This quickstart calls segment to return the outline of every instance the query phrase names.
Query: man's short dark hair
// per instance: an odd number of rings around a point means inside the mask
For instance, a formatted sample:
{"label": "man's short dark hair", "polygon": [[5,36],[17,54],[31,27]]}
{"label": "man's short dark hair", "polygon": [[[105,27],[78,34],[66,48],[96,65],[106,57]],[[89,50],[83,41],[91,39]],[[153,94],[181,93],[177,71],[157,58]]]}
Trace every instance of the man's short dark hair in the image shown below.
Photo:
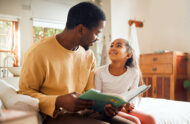
{"label": "man's short dark hair", "polygon": [[67,19],[66,28],[68,29],[72,29],[76,27],[77,25],[82,24],[87,28],[90,29],[94,27],[97,27],[98,26],[100,21],[105,21],[106,19],[104,12],[100,9],[100,8],[93,4],[88,2],[82,2],[72,7],[69,11]]}

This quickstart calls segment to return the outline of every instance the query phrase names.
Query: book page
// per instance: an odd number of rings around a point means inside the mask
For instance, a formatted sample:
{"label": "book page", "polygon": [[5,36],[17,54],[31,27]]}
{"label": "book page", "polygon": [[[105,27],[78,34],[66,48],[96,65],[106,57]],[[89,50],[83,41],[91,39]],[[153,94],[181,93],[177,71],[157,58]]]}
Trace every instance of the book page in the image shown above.
{"label": "book page", "polygon": [[150,85],[146,86],[147,85],[141,85],[141,86],[135,89],[133,89],[129,91],[122,94],[121,95],[123,99],[127,102],[129,102],[133,99],[140,94],[144,92],[151,87]]}

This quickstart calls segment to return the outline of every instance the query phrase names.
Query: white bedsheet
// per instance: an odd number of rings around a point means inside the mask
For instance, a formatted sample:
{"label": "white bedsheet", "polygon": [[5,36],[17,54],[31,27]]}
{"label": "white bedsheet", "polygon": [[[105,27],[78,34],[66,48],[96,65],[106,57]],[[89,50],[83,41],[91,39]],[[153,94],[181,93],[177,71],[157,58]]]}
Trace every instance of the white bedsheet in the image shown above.
{"label": "white bedsheet", "polygon": [[154,116],[156,120],[157,124],[190,124],[190,102],[186,102],[170,100],[160,99],[154,98],[142,97],[140,101],[136,108],[137,109],[150,114]]}

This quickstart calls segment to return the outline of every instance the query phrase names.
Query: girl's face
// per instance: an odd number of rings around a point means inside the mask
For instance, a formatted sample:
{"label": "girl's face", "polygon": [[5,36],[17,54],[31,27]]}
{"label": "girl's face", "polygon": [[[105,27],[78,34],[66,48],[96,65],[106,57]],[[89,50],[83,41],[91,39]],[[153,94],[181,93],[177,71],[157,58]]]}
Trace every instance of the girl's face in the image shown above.
{"label": "girl's face", "polygon": [[111,61],[121,61],[126,62],[130,57],[131,59],[131,54],[132,53],[128,52],[128,48],[125,41],[118,39],[112,42],[110,47],[108,51],[109,57]]}

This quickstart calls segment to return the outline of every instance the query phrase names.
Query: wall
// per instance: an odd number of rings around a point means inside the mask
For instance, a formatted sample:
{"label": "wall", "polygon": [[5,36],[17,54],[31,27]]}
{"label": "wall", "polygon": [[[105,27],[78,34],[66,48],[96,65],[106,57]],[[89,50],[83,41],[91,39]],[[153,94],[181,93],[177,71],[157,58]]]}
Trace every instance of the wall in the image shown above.
{"label": "wall", "polygon": [[188,0],[169,0],[165,1],[165,0],[154,1],[152,0],[150,3],[150,8],[149,13],[150,11],[149,31],[151,34],[149,40],[149,41],[153,41],[152,42],[151,46],[156,50],[164,49],[181,51],[190,52],[190,39],[189,35],[190,29],[190,1]]}
{"label": "wall", "polygon": [[140,20],[144,22],[144,27],[141,29],[137,29],[139,38],[139,42],[141,51],[141,53],[146,53],[153,52],[159,50],[175,50],[187,52],[190,52],[190,38],[188,35],[190,31],[190,1],[188,0],[120,0],[118,3],[118,0],[111,0],[112,34],[112,39],[119,37],[128,38],[128,19],[135,19]]}
{"label": "wall", "polygon": [[[105,40],[108,47],[110,42],[114,39],[119,37],[128,38],[128,19],[135,19],[140,20],[144,22],[144,27],[137,29],[139,38],[141,53],[147,53],[165,49],[172,50],[176,50],[181,51],[190,52],[190,37],[187,35],[190,31],[190,1],[188,0],[139,0],[96,0],[99,1],[106,14],[107,18],[107,23],[106,27],[104,31],[106,38]],[[66,17],[69,7],[82,0],[0,0],[0,14],[14,15],[20,17],[19,27],[20,31],[20,53],[21,61],[26,50],[31,46],[32,42],[32,17],[54,20],[60,20],[65,21]],[[96,1],[92,0],[90,1]],[[111,39],[110,35],[111,33]]]}
{"label": "wall", "polygon": [[23,56],[27,49],[33,44],[32,37],[32,19],[30,18],[36,17],[34,18],[39,18],[52,20],[65,21],[66,19],[69,8],[82,0],[37,0],[0,0],[0,14],[10,15],[19,17],[19,25],[20,37],[20,41],[19,46],[20,44],[20,56],[21,60],[20,63],[22,63]]}

